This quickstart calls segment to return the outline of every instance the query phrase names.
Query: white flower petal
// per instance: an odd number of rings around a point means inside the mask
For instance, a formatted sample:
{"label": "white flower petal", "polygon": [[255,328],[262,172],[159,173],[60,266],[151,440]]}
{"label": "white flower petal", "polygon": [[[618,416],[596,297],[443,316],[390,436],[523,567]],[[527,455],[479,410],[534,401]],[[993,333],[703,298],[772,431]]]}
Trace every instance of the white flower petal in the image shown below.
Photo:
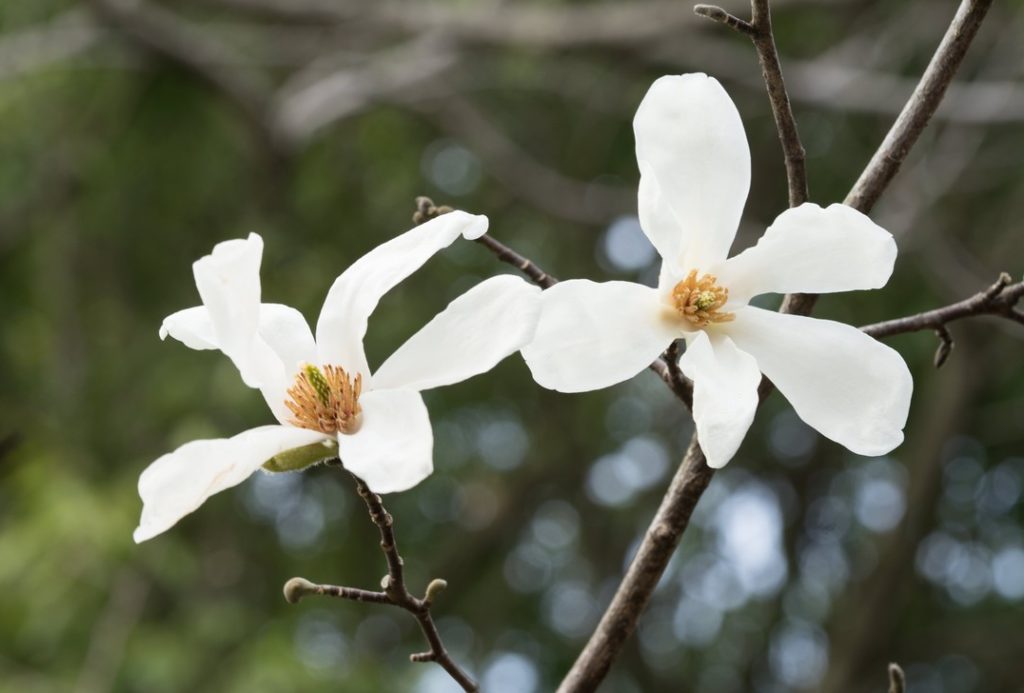
{"label": "white flower petal", "polygon": [[448,307],[402,345],[373,375],[372,387],[384,389],[401,388],[419,391],[458,382],[489,370],[506,357],[520,349],[533,338],[540,312],[541,290],[518,277],[503,274],[484,281],[451,302]]}
{"label": "white flower petal", "polygon": [[261,288],[259,274],[263,248],[262,238],[253,232],[247,239],[236,239],[218,243],[210,254],[193,263],[193,272],[198,290],[204,304],[209,312],[212,327],[218,344],[225,353],[244,351],[257,331],[261,296]]}
{"label": "white flower petal", "polygon": [[303,363],[316,363],[317,349],[310,327],[300,312],[292,307],[280,304],[261,304],[258,330],[260,336],[274,352],[281,362],[287,379],[292,380]]}
{"label": "white flower petal", "polygon": [[159,332],[160,339],[164,341],[169,335],[191,349],[198,350],[206,350],[219,349],[209,312],[205,306],[198,306],[178,311],[166,317],[161,325]]}
{"label": "white flower petal", "polygon": [[656,290],[639,284],[619,281],[598,283],[587,280],[570,280],[562,282],[543,292],[541,315],[533,342],[523,348],[522,353],[537,383],[547,388],[565,392],[579,392],[599,389],[627,380],[644,369],[676,338],[682,336],[681,320],[671,308],[660,301]]}
{"label": "white flower petal", "polygon": [[366,482],[370,489],[376,493],[387,493],[401,491],[411,488],[427,477],[433,470],[432,458],[433,436],[427,410],[420,393],[409,390],[373,390],[362,395],[359,401],[362,408],[362,421],[359,430],[354,434],[338,434],[339,458],[345,468]]}
{"label": "white flower petal", "polygon": [[[681,226],[676,231],[680,238],[679,257],[673,259],[685,270],[711,267],[724,260],[735,236],[750,184],[750,153],[742,123],[736,107],[718,81],[703,74],[662,77],[654,82],[639,107],[634,120],[637,157],[643,177],[654,177],[657,184],[641,183],[660,193],[641,191],[640,202],[649,207],[640,214],[651,227],[645,229],[652,240],[664,238],[669,233],[661,226],[670,216],[663,208],[668,207]],[[660,249],[669,243],[659,239],[655,244]]]}
{"label": "white flower petal", "polygon": [[193,271],[199,294],[208,312],[217,346],[237,365],[244,382],[251,387],[260,387],[269,380],[280,380],[279,362],[268,346],[258,336],[261,291],[259,274],[263,245],[261,237],[253,233],[246,239],[229,240],[216,245],[211,253],[194,263]]}
{"label": "white flower petal", "polygon": [[821,293],[880,288],[886,284],[893,270],[897,249],[892,235],[861,213],[845,205],[834,204],[825,209],[811,203],[784,211],[767,230],[755,246],[726,261],[718,275],[721,285],[730,288],[730,300],[744,302],[759,294],[800,292]]}
{"label": "white flower petal", "polygon": [[801,419],[824,435],[858,454],[872,456],[888,453],[902,442],[913,386],[911,374],[899,353],[851,326],[837,322],[772,312],[748,306],[737,310],[735,320],[722,326],[739,348],[751,354],[762,371],[790,402]]}
{"label": "white flower petal", "polygon": [[709,336],[707,332],[701,331],[688,341],[687,348],[679,362],[680,370],[694,382],[693,414],[700,445],[709,466],[720,469],[735,455],[753,420],[758,403],[758,388],[761,378],[761,373],[754,358],[736,347],[732,340],[722,335]]}
{"label": "white flower petal", "polygon": [[456,240],[460,235],[468,239],[477,238],[487,231],[487,217],[454,211],[442,215],[384,243],[360,258],[336,279],[327,296],[315,330],[320,363],[338,365],[353,373],[361,373],[367,380],[370,375],[363,346],[368,320],[382,296],[426,262],[430,257]]}
{"label": "white flower petal", "polygon": [[[269,407],[279,422],[287,423],[293,416],[284,403],[288,391],[302,362],[316,362],[316,347],[309,327],[302,315],[293,308],[279,304],[262,304],[260,308],[258,330],[247,353],[263,354],[264,367],[251,375],[250,385],[260,389]],[[171,336],[193,349],[219,349],[209,310],[203,305],[179,311],[165,318],[160,330],[161,339]]]}
{"label": "white flower petal", "polygon": [[641,228],[655,247],[664,262],[672,266],[674,273],[682,270],[675,265],[680,261],[680,250],[687,230],[676,216],[664,195],[656,175],[650,165],[639,161],[641,175],[638,188],[638,215]]}
{"label": "white flower petal", "polygon": [[267,460],[283,451],[327,439],[321,432],[283,426],[265,426],[246,431],[228,439],[199,440],[188,443],[156,460],[140,476],[138,490],[144,504],[139,525],[133,536],[137,543],[147,540],[169,529],[183,517],[197,509],[210,496],[240,483],[253,474]]}

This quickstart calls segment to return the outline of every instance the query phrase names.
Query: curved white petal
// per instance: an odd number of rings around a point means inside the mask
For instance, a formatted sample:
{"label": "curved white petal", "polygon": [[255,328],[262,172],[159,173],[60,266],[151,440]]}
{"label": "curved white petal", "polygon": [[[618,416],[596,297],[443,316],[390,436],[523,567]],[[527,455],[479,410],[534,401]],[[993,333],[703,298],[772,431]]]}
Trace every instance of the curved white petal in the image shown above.
{"label": "curved white petal", "polygon": [[754,356],[761,370],[790,402],[801,419],[824,435],[858,454],[872,456],[888,453],[902,442],[913,386],[911,374],[899,353],[851,326],[838,322],[777,313],[748,306],[736,311],[735,320],[722,326],[738,347]]}
{"label": "curved white petal", "polygon": [[420,393],[409,390],[374,390],[363,394],[359,399],[362,410],[362,421],[359,430],[352,434],[338,434],[339,459],[345,468],[365,481],[374,493],[387,493],[401,491],[411,488],[427,477],[433,470],[432,458],[433,436],[427,410]]}
{"label": "curved white petal", "polygon": [[721,284],[729,288],[731,300],[745,302],[757,294],[799,292],[822,293],[879,288],[885,285],[893,270],[897,249],[892,235],[861,213],[845,205],[834,204],[824,209],[815,204],[806,203],[801,206],[784,211],[767,230],[757,244],[725,262],[718,275]]}
{"label": "curved white petal", "polygon": [[[260,304],[257,333],[278,357],[287,371],[294,375],[296,364],[303,362],[315,362],[317,356],[316,347],[310,328],[301,313],[294,308],[280,304]],[[159,330],[160,339],[165,339],[169,336],[196,350],[220,349],[214,330],[209,311],[205,306],[197,306],[179,311],[165,318]]]}
{"label": "curved white petal", "polygon": [[[641,220],[667,220],[673,215],[680,225],[676,232],[680,240],[676,262],[684,269],[711,267],[724,260],[735,236],[750,184],[750,152],[738,110],[718,81],[698,73],[658,78],[651,87],[638,108],[633,124],[636,141],[636,152],[642,176],[656,178],[656,184],[641,182],[651,190],[641,193],[640,202],[649,208],[641,212]],[[668,231],[649,221],[646,230],[653,240],[668,236]],[[654,243],[660,249],[668,245],[667,241],[659,240]]]}
{"label": "curved white petal", "polygon": [[316,363],[317,355],[317,348],[309,325],[300,312],[294,308],[280,304],[262,304],[260,308],[258,332],[260,336],[274,352],[281,362],[287,379],[291,381],[303,363]]}
{"label": "curved white petal", "polygon": [[761,373],[754,358],[736,347],[732,340],[722,335],[708,336],[707,332],[701,331],[688,341],[687,348],[679,362],[681,371],[694,382],[693,414],[700,445],[709,466],[720,469],[734,456],[753,421],[758,402],[758,388],[761,378]]}
{"label": "curved white petal", "polygon": [[245,383],[251,387],[260,387],[270,380],[280,380],[279,362],[271,349],[258,336],[261,291],[259,274],[263,245],[261,237],[253,232],[247,239],[234,239],[217,244],[210,255],[205,256],[193,264],[193,273],[200,296],[208,312],[214,336],[219,349],[236,364]]}
{"label": "curved white petal", "polygon": [[183,517],[197,509],[209,496],[238,484],[253,474],[268,459],[286,450],[310,444],[328,438],[320,432],[284,426],[264,426],[243,432],[229,439],[199,440],[188,443],[156,460],[140,476],[138,487],[143,506],[139,525],[133,536],[137,543],[147,540],[169,529]]}
{"label": "curved white petal", "polygon": [[[302,315],[296,309],[280,304],[262,304],[259,310],[258,329],[247,352],[262,354],[264,366],[256,373],[251,374],[254,382],[246,383],[260,389],[269,407],[279,422],[286,423],[293,417],[285,405],[286,391],[291,385],[301,363],[316,361],[316,347],[309,327]],[[165,319],[159,331],[161,339],[171,336],[193,349],[219,349],[209,310],[203,305],[176,312]]]}
{"label": "curved white petal", "polygon": [[672,267],[674,272],[682,271],[676,266],[680,261],[680,249],[684,242],[684,236],[688,231],[678,219],[665,197],[655,173],[649,164],[638,161],[641,175],[638,187],[638,216],[642,230],[655,247],[664,262]]}
{"label": "curved white petal", "polygon": [[166,317],[162,323],[159,332],[160,339],[165,340],[168,335],[181,342],[189,348],[196,350],[206,350],[219,349],[209,312],[205,306],[198,306],[178,311]]}
{"label": "curved white petal", "polygon": [[372,387],[384,389],[402,388],[419,391],[458,382],[489,370],[506,357],[520,349],[533,338],[540,313],[541,290],[518,277],[503,274],[484,281],[451,302],[448,307],[402,345],[373,375]]}
{"label": "curved white petal", "polygon": [[541,314],[534,340],[521,350],[536,382],[544,387],[564,392],[579,392],[599,389],[627,380],[644,369],[676,338],[683,334],[678,315],[659,300],[657,290],[634,283],[620,281],[597,283],[587,280],[570,280],[562,282],[543,292]]}
{"label": "curved white petal", "polygon": [[382,296],[426,262],[434,254],[454,242],[460,235],[468,239],[477,238],[487,231],[488,221],[485,216],[454,211],[435,218],[377,247],[358,260],[336,279],[325,300],[316,329],[320,363],[338,365],[353,373],[361,373],[366,380],[370,375],[363,346],[368,320]]}

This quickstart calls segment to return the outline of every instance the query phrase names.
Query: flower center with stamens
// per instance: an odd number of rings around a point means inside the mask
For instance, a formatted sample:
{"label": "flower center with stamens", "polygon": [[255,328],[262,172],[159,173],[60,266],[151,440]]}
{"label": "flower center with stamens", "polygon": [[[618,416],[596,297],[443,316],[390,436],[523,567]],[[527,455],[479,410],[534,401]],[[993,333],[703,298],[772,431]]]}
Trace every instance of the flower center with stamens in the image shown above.
{"label": "flower center with stamens", "polygon": [[361,374],[356,374],[353,380],[341,366],[325,365],[322,370],[315,365],[307,364],[300,370],[292,387],[287,392],[288,398],[284,403],[294,416],[290,421],[292,425],[329,434],[355,432],[359,427],[361,408],[358,401],[361,390]]}
{"label": "flower center with stamens", "polygon": [[673,304],[681,316],[697,328],[702,328],[712,323],[728,322],[734,319],[735,313],[720,311],[728,300],[728,289],[717,285],[715,276],[708,274],[698,277],[698,270],[691,270],[686,278],[676,284],[672,291]]}

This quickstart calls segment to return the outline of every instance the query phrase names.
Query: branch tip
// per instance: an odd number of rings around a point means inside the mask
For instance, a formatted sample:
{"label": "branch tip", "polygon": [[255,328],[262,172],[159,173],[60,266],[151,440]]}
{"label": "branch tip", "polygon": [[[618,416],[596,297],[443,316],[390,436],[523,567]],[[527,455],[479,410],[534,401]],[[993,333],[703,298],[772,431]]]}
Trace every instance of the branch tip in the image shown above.
{"label": "branch tip", "polygon": [[415,198],[416,210],[412,217],[414,224],[418,226],[443,214],[453,211],[452,207],[445,205],[437,206],[429,196],[419,196]]}
{"label": "branch tip", "polygon": [[287,581],[283,587],[283,593],[286,601],[292,604],[297,604],[303,597],[319,593],[319,586],[301,577],[293,577]]}
{"label": "branch tip", "polygon": [[718,6],[714,5],[698,4],[693,9],[695,14],[725,25],[739,32],[749,36],[755,35],[756,31],[752,24],[735,16]]}
{"label": "branch tip", "polygon": [[889,693],[905,693],[906,688],[905,675],[901,667],[896,663],[889,663],[888,670],[890,684],[889,689]]}

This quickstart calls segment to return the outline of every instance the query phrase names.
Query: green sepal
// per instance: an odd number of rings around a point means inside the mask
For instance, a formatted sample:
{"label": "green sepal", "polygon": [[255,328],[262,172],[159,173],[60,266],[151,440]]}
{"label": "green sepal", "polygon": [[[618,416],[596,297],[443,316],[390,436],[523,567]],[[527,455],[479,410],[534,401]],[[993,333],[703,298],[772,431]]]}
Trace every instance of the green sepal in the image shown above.
{"label": "green sepal", "polygon": [[316,464],[335,458],[337,454],[337,442],[332,439],[287,450],[280,453],[271,458],[262,465],[263,469],[272,473],[299,471]]}

